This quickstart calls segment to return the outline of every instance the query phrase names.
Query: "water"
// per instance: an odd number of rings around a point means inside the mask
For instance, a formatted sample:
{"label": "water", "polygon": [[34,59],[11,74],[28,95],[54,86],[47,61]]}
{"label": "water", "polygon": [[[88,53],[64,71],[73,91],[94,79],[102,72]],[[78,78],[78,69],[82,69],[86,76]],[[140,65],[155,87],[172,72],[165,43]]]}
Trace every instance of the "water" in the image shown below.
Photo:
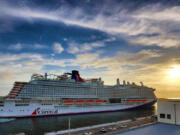
{"label": "water", "polygon": [[17,133],[21,133],[23,132],[28,135],[43,135],[44,133],[51,132],[68,129],[68,120],[70,116],[71,118],[71,128],[75,128],[93,125],[105,123],[114,122],[122,120],[131,119],[135,117],[139,117],[151,115],[155,114],[155,110],[156,110],[154,106],[146,108],[137,110],[118,112],[105,113],[87,114],[82,115],[66,116],[48,117],[34,118],[24,118],[16,119],[11,121],[7,119],[7,121],[0,119],[0,135],[8,135]]}
{"label": "water", "polygon": [[0,119],[0,123],[8,122],[16,119]]}

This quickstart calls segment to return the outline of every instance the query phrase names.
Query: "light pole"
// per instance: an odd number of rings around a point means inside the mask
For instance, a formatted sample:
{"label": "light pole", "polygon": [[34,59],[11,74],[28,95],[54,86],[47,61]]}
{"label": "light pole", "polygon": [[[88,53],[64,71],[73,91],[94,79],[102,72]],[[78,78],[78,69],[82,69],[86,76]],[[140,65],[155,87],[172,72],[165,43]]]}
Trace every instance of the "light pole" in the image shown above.
{"label": "light pole", "polygon": [[68,135],[70,135],[71,122],[71,117],[69,117],[68,120],[68,131],[69,129]]}

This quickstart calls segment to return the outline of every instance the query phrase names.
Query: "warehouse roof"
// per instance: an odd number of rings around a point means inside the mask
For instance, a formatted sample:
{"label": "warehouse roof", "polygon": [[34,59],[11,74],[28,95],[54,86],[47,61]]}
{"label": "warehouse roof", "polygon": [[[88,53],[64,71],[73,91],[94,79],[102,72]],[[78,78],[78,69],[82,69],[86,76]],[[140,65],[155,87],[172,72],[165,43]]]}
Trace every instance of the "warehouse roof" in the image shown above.
{"label": "warehouse roof", "polygon": [[159,98],[158,101],[165,101],[176,102],[180,102],[180,98]]}

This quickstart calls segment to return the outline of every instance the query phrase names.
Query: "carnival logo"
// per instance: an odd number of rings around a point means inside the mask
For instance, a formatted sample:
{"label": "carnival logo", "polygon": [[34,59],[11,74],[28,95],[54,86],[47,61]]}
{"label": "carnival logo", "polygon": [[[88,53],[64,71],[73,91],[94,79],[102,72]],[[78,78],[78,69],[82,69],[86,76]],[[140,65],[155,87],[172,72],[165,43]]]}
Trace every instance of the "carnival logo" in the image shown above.
{"label": "carnival logo", "polygon": [[58,110],[56,109],[51,110],[49,109],[42,109],[38,108],[36,109],[35,109],[33,113],[32,114],[32,115],[45,114],[54,114],[58,113]]}

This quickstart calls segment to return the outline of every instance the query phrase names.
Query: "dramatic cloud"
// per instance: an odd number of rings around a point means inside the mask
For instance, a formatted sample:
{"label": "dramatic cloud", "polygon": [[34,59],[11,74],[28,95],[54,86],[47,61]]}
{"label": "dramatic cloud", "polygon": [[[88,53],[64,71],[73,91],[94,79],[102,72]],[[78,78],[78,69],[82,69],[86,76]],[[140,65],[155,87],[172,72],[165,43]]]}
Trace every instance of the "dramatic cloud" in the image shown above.
{"label": "dramatic cloud", "polygon": [[[124,80],[134,81],[137,83],[143,80],[146,84],[154,86],[159,87],[160,84],[166,84],[167,78],[160,79],[162,76],[167,77],[166,71],[170,69],[173,63],[180,64],[180,51],[175,49],[175,50],[171,50],[172,54],[166,50],[162,51],[163,50],[142,50],[136,53],[120,51],[113,57],[101,57],[102,52],[90,53],[85,53],[77,54],[75,58],[71,59],[61,59],[57,60],[45,57],[39,54],[7,54],[1,53],[0,56],[1,57],[0,62],[0,75],[1,83],[8,84],[12,84],[15,80],[20,81],[28,81],[33,73],[43,73],[47,72],[45,66],[60,67],[55,69],[48,69],[47,68],[48,72],[57,73],[57,72],[62,73],[63,69],[60,69],[68,66],[75,67],[79,66],[82,70],[91,69],[91,74],[87,73],[86,75],[92,77],[102,77],[105,81],[106,84],[114,84],[115,78],[119,78]],[[5,95],[12,85],[5,86],[0,88],[4,90],[3,94],[1,91],[1,94]],[[178,86],[174,82],[173,85]],[[171,55],[173,57],[168,57]],[[21,78],[18,77],[21,76]],[[156,76],[156,78],[153,77]]]}
{"label": "dramatic cloud", "polygon": [[[83,12],[84,9],[80,7],[74,8],[66,6],[58,8],[51,10],[39,9],[39,10],[28,7],[20,8],[16,8],[9,6],[11,5],[5,4],[1,9],[1,16],[11,16],[19,18],[23,18],[31,21],[35,19],[43,19],[58,22],[62,22],[66,24],[75,25],[103,31],[113,34],[124,34],[124,38],[128,41],[133,44],[139,44],[144,46],[148,45],[154,45],[163,47],[167,48],[168,47],[180,47],[179,41],[179,37],[180,33],[175,32],[171,32],[169,36],[169,29],[174,30],[179,29],[180,24],[179,23],[180,19],[179,18],[180,6],[176,6],[164,8],[162,4],[154,4],[146,5],[142,7],[130,12],[123,7],[124,5],[120,4],[119,6],[114,6],[117,4],[112,2],[114,9],[110,10],[106,8],[99,10],[96,15],[87,14],[87,12]],[[79,51],[77,47],[74,47],[70,53],[75,53]],[[147,35],[157,33],[158,33],[158,36],[150,37]],[[142,37],[133,37],[141,34],[145,35]],[[85,46],[85,49],[91,49],[87,46]],[[104,14],[108,11],[108,15]],[[162,21],[167,22],[162,24]],[[174,24],[172,27],[172,22]],[[107,4],[107,1],[104,3]]]}
{"label": "dramatic cloud", "polygon": [[121,52],[119,52],[115,55],[117,56],[111,57],[99,58],[99,55],[102,53],[86,54],[81,54],[77,55],[77,58],[74,64],[76,64],[76,63],[80,65],[84,68],[88,67],[101,68],[105,67],[111,70],[112,70],[119,67],[120,68],[125,65],[128,66],[142,66],[146,63],[144,62],[152,58],[160,57],[160,53],[159,55],[158,52],[154,50],[143,50],[137,53]]}
{"label": "dramatic cloud", "polygon": [[1,11],[0,15],[3,16],[8,15],[6,16],[11,16],[19,18],[29,19],[29,20],[34,18],[37,19],[35,18],[40,19],[45,19],[55,21],[59,21],[59,18],[56,16],[50,14],[52,13],[48,13],[48,14],[42,11],[35,10],[30,8],[24,7],[23,6],[20,10],[20,8],[16,8],[12,7],[7,4],[3,6],[2,6],[0,11]]}
{"label": "dramatic cloud", "polygon": [[[159,8],[151,8],[151,10],[147,10],[146,8],[142,8],[142,9],[137,15],[133,15],[134,18],[143,19],[147,19],[159,21],[175,21],[179,22],[180,20],[180,16],[179,14],[180,10],[180,6],[173,6],[175,7],[171,7],[160,10],[157,9]],[[142,12],[143,11],[145,12]]]}
{"label": "dramatic cloud", "polygon": [[147,1],[137,2],[129,0],[123,1],[115,1],[103,0],[103,2],[95,1],[82,1],[78,2],[60,1],[44,2],[42,5],[42,1],[30,1],[26,0],[13,2],[9,0],[2,0],[0,3],[0,77],[1,83],[5,84],[0,89],[5,91],[0,91],[0,95],[5,95],[14,81],[17,80],[28,81],[32,73],[58,72],[76,68],[89,72],[84,72],[86,77],[101,77],[105,79],[106,84],[114,84],[115,78],[124,79],[137,82],[142,81],[153,87],[163,90],[163,86],[177,91],[180,87],[177,81],[169,80],[167,73],[174,65],[180,65],[180,14],[179,16],[180,9],[179,2],[153,1]]}

